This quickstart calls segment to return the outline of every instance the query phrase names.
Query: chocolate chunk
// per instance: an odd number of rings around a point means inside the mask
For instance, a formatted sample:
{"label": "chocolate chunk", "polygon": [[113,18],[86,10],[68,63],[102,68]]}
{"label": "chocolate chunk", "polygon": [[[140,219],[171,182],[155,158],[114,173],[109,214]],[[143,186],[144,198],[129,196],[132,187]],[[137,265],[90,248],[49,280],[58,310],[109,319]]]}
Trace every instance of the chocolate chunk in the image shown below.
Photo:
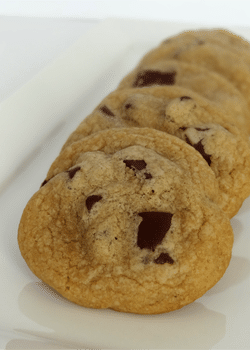
{"label": "chocolate chunk", "polygon": [[173,72],[165,72],[149,70],[146,70],[139,73],[133,85],[135,87],[142,87],[154,85],[174,85],[176,72],[172,71]]}
{"label": "chocolate chunk", "polygon": [[170,227],[173,214],[165,212],[144,212],[137,214],[143,218],[143,220],[140,224],[138,230],[137,243],[138,247],[142,249],[145,248],[154,251],[157,245],[161,243],[164,238]]}
{"label": "chocolate chunk", "polygon": [[128,109],[132,107],[132,104],[131,103],[127,103],[125,106],[126,109]]}
{"label": "chocolate chunk", "polygon": [[[206,131],[211,129],[209,128],[201,128],[195,127],[194,129],[198,131],[203,131],[201,132]],[[185,131],[185,130],[189,128],[187,127],[180,127],[179,130]]]}
{"label": "chocolate chunk", "polygon": [[204,146],[202,144],[202,140],[200,141],[196,144],[192,146],[201,154],[208,164],[210,167],[211,163],[211,155],[206,154],[204,150]]}
{"label": "chocolate chunk", "polygon": [[147,167],[145,166],[147,165],[145,161],[143,160],[124,160],[122,161],[126,164],[127,168],[128,166],[129,168],[135,170],[133,169],[141,170]]}
{"label": "chocolate chunk", "polygon": [[209,128],[203,128],[205,129],[199,128],[195,128],[195,130],[200,131],[206,131],[211,129]]}
{"label": "chocolate chunk", "polygon": [[206,154],[204,150],[204,147],[202,143],[202,140],[201,140],[197,143],[196,144],[192,144],[187,136],[186,137],[186,142],[197,150],[202,156],[206,161],[210,167],[211,163],[211,155]]}
{"label": "chocolate chunk", "polygon": [[187,128],[188,127],[180,127],[179,130],[185,131]]}
{"label": "chocolate chunk", "polygon": [[110,110],[107,106],[102,106],[100,109],[102,112],[109,116],[115,117],[113,116],[115,116],[113,112],[111,111]]}
{"label": "chocolate chunk", "polygon": [[75,176],[76,172],[80,170],[81,168],[78,166],[72,169],[67,171],[67,172],[69,175],[70,179],[71,179]]}
{"label": "chocolate chunk", "polygon": [[174,261],[170,256],[168,253],[161,253],[158,258],[157,258],[153,261],[157,264],[166,264],[164,263],[173,264],[174,262]]}
{"label": "chocolate chunk", "polygon": [[184,96],[180,97],[181,102],[182,101],[184,100],[193,99],[191,97],[187,96]]}
{"label": "chocolate chunk", "polygon": [[44,180],[40,187],[40,188],[47,184],[47,182],[50,180]]}
{"label": "chocolate chunk", "polygon": [[102,199],[102,196],[98,195],[91,195],[93,196],[89,196],[86,200],[86,206],[88,210],[89,211],[90,211],[94,204]]}
{"label": "chocolate chunk", "polygon": [[194,146],[193,145],[187,136],[185,134],[185,142],[189,144],[190,146]]}
{"label": "chocolate chunk", "polygon": [[151,179],[152,177],[153,176],[149,173],[146,173],[144,174],[146,179]]}

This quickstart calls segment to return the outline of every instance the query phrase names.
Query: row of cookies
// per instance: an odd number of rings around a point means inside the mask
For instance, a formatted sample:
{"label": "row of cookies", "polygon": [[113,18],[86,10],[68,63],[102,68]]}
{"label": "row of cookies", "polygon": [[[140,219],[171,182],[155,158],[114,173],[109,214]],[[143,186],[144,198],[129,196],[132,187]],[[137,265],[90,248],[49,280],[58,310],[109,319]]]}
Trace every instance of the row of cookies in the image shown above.
{"label": "row of cookies", "polygon": [[240,37],[224,30],[203,30],[191,32],[185,32],[167,40],[144,56],[136,68],[123,79],[116,90],[107,96],[70,136],[62,149],[90,134],[107,128],[122,127],[149,127],[169,133],[182,139],[200,151],[202,155],[214,172],[219,183],[221,195],[220,204],[231,218],[237,213],[243,202],[250,195],[249,170],[249,158],[250,109],[248,103],[249,95],[243,91],[250,91],[247,84],[250,79],[250,45]]}
{"label": "row of cookies", "polygon": [[[205,68],[211,72],[219,74],[223,78],[235,86],[245,99],[250,110],[250,99],[249,95],[250,83],[250,46],[248,42],[226,30],[202,30],[200,31],[192,31],[184,32],[172,38],[167,39],[156,48],[143,57],[138,67],[142,67],[164,61],[173,59],[179,62],[190,63]],[[246,124],[249,132],[250,121],[247,117]]]}
{"label": "row of cookies", "polygon": [[[244,200],[250,193],[250,150],[248,136],[245,131],[248,127],[248,101],[238,88],[215,70],[176,60],[185,47],[194,47],[192,40],[200,42],[203,35],[198,32],[199,39],[193,39],[191,34],[183,34],[169,41],[178,52],[171,57],[165,56],[167,41],[144,57],[136,68],[119,84],[118,88],[106,97],[69,137],[58,156],[51,166],[44,182],[28,203],[23,213],[19,227],[18,238],[20,250],[30,269],[40,278],[70,300],[82,306],[97,308],[111,308],[119,311],[149,314],[172,311],[190,303],[200,297],[222,277],[230,262],[233,240],[230,218],[237,213]],[[208,40],[208,45],[217,45],[239,56],[237,45],[230,44],[229,36],[222,32],[222,41],[227,38],[224,46]],[[211,32],[211,37],[217,38],[217,32]],[[247,42],[243,49],[248,52]]]}
{"label": "row of cookies", "polygon": [[[73,143],[91,134],[105,129],[125,127],[149,127],[174,135],[191,145],[198,150],[213,171],[219,184],[220,192],[219,202],[221,206],[228,214],[230,218],[236,214],[244,201],[250,194],[250,149],[248,135],[243,131],[228,121],[225,115],[207,100],[189,90],[177,87],[161,86],[125,89],[114,91],[103,100],[95,109],[92,114],[87,117],[70,136],[63,147],[62,152]],[[55,175],[53,164],[47,175],[46,181]]]}

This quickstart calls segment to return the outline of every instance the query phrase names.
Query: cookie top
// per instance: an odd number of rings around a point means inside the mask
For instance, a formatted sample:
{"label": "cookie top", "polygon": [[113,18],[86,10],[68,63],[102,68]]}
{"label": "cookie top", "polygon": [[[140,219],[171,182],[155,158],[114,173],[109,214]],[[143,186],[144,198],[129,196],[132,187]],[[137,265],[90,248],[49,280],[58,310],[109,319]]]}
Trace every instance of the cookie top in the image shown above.
{"label": "cookie top", "polygon": [[249,116],[248,106],[246,100],[236,87],[221,75],[202,67],[192,64],[175,60],[165,60],[150,64],[144,64],[143,67],[139,67],[135,69],[122,80],[117,89],[136,87],[144,87],[160,85],[164,86],[169,85],[179,86],[190,89],[216,104],[222,109],[226,115],[232,115],[232,119],[243,118],[247,119]]}
{"label": "cookie top", "polygon": [[214,172],[219,184],[220,192],[220,197],[219,202],[220,206],[231,218],[236,215],[243,202],[250,194],[250,145],[249,138],[243,138],[239,130],[230,124],[223,127],[217,124],[202,124],[186,127],[182,127],[174,134],[179,137],[197,150],[203,157]]}
{"label": "cookie top", "polygon": [[[153,64],[157,62],[172,59],[189,63],[195,64],[222,75],[225,78],[231,82],[242,93],[250,108],[250,97],[249,93],[250,85],[250,68],[240,55],[220,45],[204,41],[197,40],[194,42],[185,42],[181,45],[173,40],[165,43],[152,50],[142,58],[138,66],[143,69],[144,65]],[[250,132],[250,122],[247,118],[248,128],[248,132]]]}
{"label": "cookie top", "polygon": [[240,112],[236,119],[233,114],[225,113],[224,108],[219,108],[218,104],[212,102],[191,90],[177,86],[153,86],[155,87],[134,88],[118,90],[111,93],[101,101],[91,114],[87,116],[77,128],[68,138],[61,150],[63,150],[72,143],[78,141],[84,137],[105,129],[121,127],[148,127],[169,132],[173,134],[181,126],[193,125],[196,123],[217,123],[223,126],[226,122],[234,124],[244,132],[247,128],[246,119]]}
{"label": "cookie top", "polygon": [[[106,98],[102,102],[90,116],[79,127],[73,135],[68,140],[68,145],[72,144],[73,140],[80,140],[85,136],[84,132],[92,122],[96,128],[96,117],[101,115],[104,108],[109,110],[109,114],[113,114],[112,118],[108,117],[109,121],[114,120],[114,128],[120,120],[121,127],[134,127],[141,128],[148,127],[160,130],[176,136],[195,148],[203,157],[213,171],[219,184],[219,203],[221,207],[228,214],[230,218],[236,214],[240,208],[243,202],[250,194],[250,145],[248,136],[234,126],[219,119],[218,117],[199,105],[194,97],[186,96],[170,99],[159,97],[157,94],[161,88],[145,88],[141,89],[142,95],[137,89],[133,89],[117,91],[111,94]],[[147,89],[151,90],[155,95],[145,93]],[[50,172],[48,179],[52,175]]]}
{"label": "cookie top", "polygon": [[189,173],[194,183],[210,198],[216,201],[218,194],[218,185],[213,172],[207,165],[203,158],[194,148],[189,146],[183,141],[176,137],[160,131],[149,128],[137,128],[132,127],[128,128],[117,128],[105,130],[91,135],[77,142],[73,143],[62,151],[52,164],[49,170],[46,178],[44,184],[48,182],[57,174],[67,170],[79,162],[81,158],[81,154],[91,151],[101,151],[107,154],[112,154],[118,150],[132,146],[138,145],[149,148],[169,159],[174,159],[180,166],[185,167],[187,174]]}
{"label": "cookie top", "polygon": [[164,45],[173,42],[179,42],[180,46],[184,43],[194,44],[202,44],[205,42],[207,42],[221,46],[237,54],[240,54],[244,61],[248,64],[250,63],[250,43],[240,36],[229,31],[224,29],[215,29],[211,30],[207,29],[202,29],[198,30],[191,30],[182,32],[165,40],[160,44]]}
{"label": "cookie top", "polygon": [[209,183],[212,178],[199,153],[178,138],[154,130],[129,128],[122,130],[117,129],[104,131],[73,144],[64,151],[63,166],[58,158],[53,177],[31,198],[25,209],[20,223],[18,239],[21,252],[31,270],[40,278],[70,300],[83,306],[97,308],[111,308],[119,311],[149,314],[168,312],[179,308],[199,298],[222,277],[230,261],[233,239],[233,234],[228,217],[208,196],[196,174],[203,168],[205,180]]}

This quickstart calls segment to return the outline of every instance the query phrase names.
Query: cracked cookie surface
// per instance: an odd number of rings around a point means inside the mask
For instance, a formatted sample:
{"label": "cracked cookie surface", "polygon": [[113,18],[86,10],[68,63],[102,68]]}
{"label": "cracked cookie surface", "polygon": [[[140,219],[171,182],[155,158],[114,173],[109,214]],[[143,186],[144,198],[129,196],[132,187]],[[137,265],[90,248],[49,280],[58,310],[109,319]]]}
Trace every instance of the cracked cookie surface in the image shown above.
{"label": "cracked cookie surface", "polygon": [[[149,64],[154,64],[158,62],[165,61],[173,59],[182,62],[192,63],[205,68],[212,72],[216,72],[224,77],[238,89],[246,100],[248,104],[248,108],[250,108],[250,99],[249,95],[250,83],[250,65],[244,60],[244,56],[241,55],[241,51],[236,52],[220,44],[203,40],[190,40],[188,38],[181,40],[182,44],[180,44],[180,40],[173,38],[167,40],[148,53],[142,58],[137,67],[143,69],[143,67]],[[250,134],[250,121],[248,117],[246,121],[248,125],[248,131]]]}
{"label": "cracked cookie surface", "polygon": [[237,214],[243,202],[250,194],[250,143],[248,138],[244,138],[238,129],[229,124],[223,127],[217,124],[202,124],[186,127],[181,127],[175,134],[197,150],[202,155],[204,159],[214,172],[219,184],[220,194],[219,204],[224,211],[228,214],[230,218]]}
{"label": "cracked cookie surface", "polygon": [[74,142],[78,141],[84,137],[105,129],[127,127],[148,127],[169,132],[173,134],[179,127],[186,125],[192,125],[198,123],[216,123],[222,125],[230,123],[237,126],[244,133],[246,133],[247,125],[244,115],[240,113],[237,118],[232,114],[225,114],[224,109],[217,104],[212,102],[191,90],[183,87],[175,86],[156,86],[152,87],[123,89],[112,92],[100,102],[93,112],[86,117],[69,137],[63,146],[62,150]]}
{"label": "cracked cookie surface", "polygon": [[[58,291],[69,300],[84,306],[96,308],[111,308],[119,311],[150,314],[166,312],[180,308],[200,297],[222,277],[230,261],[233,239],[232,231],[228,217],[213,200],[216,196],[216,185],[212,188],[213,174],[209,167],[204,166],[204,162],[198,152],[177,138],[155,130],[130,128],[103,131],[73,144],[64,151],[64,156],[56,161],[52,176],[31,199],[25,209],[20,223],[18,240],[22,255],[33,272],[40,278]],[[199,180],[202,172],[204,177],[204,184]],[[205,182],[210,182],[206,187]]]}
{"label": "cracked cookie surface", "polygon": [[175,36],[169,38],[165,40],[161,43],[163,45],[168,44],[171,42],[179,43],[180,46],[187,43],[191,45],[201,45],[206,42],[218,45],[235,53],[238,55],[241,55],[242,59],[250,66],[250,43],[242,37],[227,30],[223,29],[216,29],[210,30],[202,29],[194,30],[186,31],[182,32]]}
{"label": "cracked cookie surface", "polygon": [[[70,145],[74,141],[81,139],[84,135],[84,132],[91,123],[95,124],[96,116],[101,116],[104,107],[109,110],[114,120],[113,127],[122,126],[151,127],[169,133],[182,139],[192,146],[198,144],[197,152],[205,147],[206,152],[200,152],[207,163],[209,158],[209,165],[214,172],[219,183],[220,195],[220,205],[227,213],[231,217],[237,213],[243,202],[250,194],[250,143],[247,134],[245,134],[236,127],[228,123],[211,109],[208,109],[206,104],[195,95],[183,95],[179,97],[171,98],[191,91],[179,89],[168,87],[169,92],[165,90],[163,95],[164,87],[150,87],[141,89],[126,89],[117,91],[112,93],[106,97],[89,117],[87,121],[83,121],[77,130],[69,139],[66,144]],[[108,115],[107,120],[108,118],[111,124],[111,119]]]}
{"label": "cracked cookie surface", "polygon": [[236,87],[221,75],[207,69],[194,64],[173,60],[164,60],[151,64],[145,64],[141,67],[136,68],[123,79],[119,84],[118,89],[142,87],[141,88],[152,86],[180,86],[191,90],[201,95],[219,107],[223,109],[226,115],[232,115],[233,119],[243,118],[247,119],[249,115],[248,106],[246,100]]}

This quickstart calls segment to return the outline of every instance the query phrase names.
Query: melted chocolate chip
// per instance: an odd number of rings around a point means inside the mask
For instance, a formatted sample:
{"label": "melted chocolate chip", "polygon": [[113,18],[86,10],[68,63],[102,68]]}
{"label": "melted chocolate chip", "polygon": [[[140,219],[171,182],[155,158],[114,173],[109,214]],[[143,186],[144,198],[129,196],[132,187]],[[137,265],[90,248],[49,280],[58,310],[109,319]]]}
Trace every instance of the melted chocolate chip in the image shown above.
{"label": "melted chocolate chip", "polygon": [[146,165],[147,165],[145,161],[143,160],[123,160],[123,161],[126,165],[128,167],[133,170],[135,169],[140,170],[144,169],[145,167],[146,169]]}
{"label": "melted chocolate chip", "polygon": [[145,248],[154,251],[157,245],[160,244],[171,226],[171,222],[173,214],[164,212],[144,212],[137,214],[143,218],[143,220],[140,224],[138,230],[137,243],[138,247],[142,249]]}
{"label": "melted chocolate chip", "polygon": [[153,261],[157,264],[166,264],[164,263],[173,264],[174,262],[174,261],[170,256],[168,253],[161,253],[158,258],[157,258]]}
{"label": "melted chocolate chip", "polygon": [[47,182],[50,180],[44,180],[40,187],[40,188],[47,184]]}
{"label": "melted chocolate chip", "polygon": [[[198,131],[203,131],[201,132],[206,131],[210,130],[210,128],[201,128],[195,127],[194,129]],[[180,127],[179,130],[185,131],[185,130],[189,128],[187,127]]]}
{"label": "melted chocolate chip", "polygon": [[152,179],[152,175],[150,173],[146,173],[144,174],[146,179]]}
{"label": "melted chocolate chip", "polygon": [[42,188],[44,185],[47,185],[45,184],[49,181],[46,180],[45,179],[41,185]]}
{"label": "melted chocolate chip", "polygon": [[196,144],[192,146],[201,154],[208,164],[210,167],[211,163],[211,155],[206,154],[204,150],[204,146],[202,144],[202,140],[200,141]]}
{"label": "melted chocolate chip", "polygon": [[206,154],[204,150],[204,147],[201,141],[203,140],[201,140],[197,143],[196,144],[192,144],[187,136],[186,137],[186,142],[197,150],[202,156],[206,161],[210,167],[211,163],[211,155]]}
{"label": "melted chocolate chip", "polygon": [[181,102],[182,101],[185,100],[193,99],[191,97],[187,96],[184,96],[180,97]]}
{"label": "melted chocolate chip", "polygon": [[195,128],[195,130],[200,131],[206,131],[211,129],[209,128],[203,128],[205,129],[199,128]]}
{"label": "melted chocolate chip", "polygon": [[194,146],[193,145],[190,141],[188,137],[185,135],[185,142],[189,144],[190,146]]}
{"label": "melted chocolate chip", "polygon": [[69,175],[70,179],[71,179],[75,176],[76,172],[80,170],[81,168],[78,166],[72,169],[67,171],[67,172]]}
{"label": "melted chocolate chip", "polygon": [[131,103],[127,103],[125,106],[126,109],[128,109],[132,107],[132,104]]}
{"label": "melted chocolate chip", "polygon": [[86,206],[88,210],[89,211],[90,211],[94,204],[102,199],[102,196],[96,195],[91,195],[93,196],[89,196],[86,200]]}
{"label": "melted chocolate chip", "polygon": [[100,109],[102,112],[109,116],[115,117],[113,116],[115,116],[113,112],[106,106],[102,106]]}
{"label": "melted chocolate chip", "polygon": [[150,86],[155,84],[160,85],[174,85],[175,83],[175,78],[176,72],[172,71],[173,72],[165,72],[149,70],[146,70],[139,73],[133,85],[135,87],[141,87]]}

